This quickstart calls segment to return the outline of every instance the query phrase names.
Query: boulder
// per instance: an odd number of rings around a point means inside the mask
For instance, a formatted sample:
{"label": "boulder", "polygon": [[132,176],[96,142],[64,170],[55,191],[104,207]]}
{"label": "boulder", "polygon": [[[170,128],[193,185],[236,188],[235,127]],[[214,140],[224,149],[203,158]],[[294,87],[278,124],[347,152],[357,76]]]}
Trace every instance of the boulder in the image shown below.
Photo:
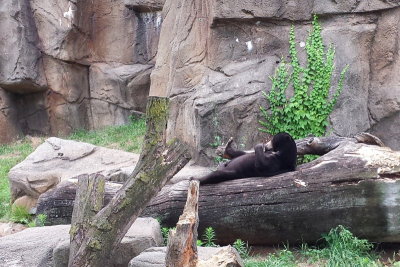
{"label": "boulder", "polygon": [[0,223],[0,237],[7,236],[5,235],[10,235],[21,231],[27,228],[25,225],[21,224],[14,223],[10,222],[6,223]]}
{"label": "boulder", "polygon": [[197,265],[196,267],[207,267],[211,266],[216,267],[243,267],[245,266],[242,259],[241,258],[237,251],[233,247],[229,246],[222,248],[210,258],[207,260],[200,260]]}
{"label": "boulder", "polygon": [[[60,225],[56,226],[50,226],[30,228],[15,234],[0,238],[0,266],[18,266],[41,267],[53,266],[62,267],[68,266],[69,248],[69,235],[70,225]],[[117,255],[113,255],[115,260],[112,266],[118,267],[127,266],[130,259],[138,255],[144,250],[150,247],[160,245],[162,242],[160,227],[156,220],[149,218],[138,218],[128,231],[117,250]]]}
{"label": "boulder", "polygon": [[[153,247],[147,249],[140,254],[129,262],[129,267],[165,267],[165,263],[166,247]],[[198,247],[198,255],[200,260],[208,260],[220,251],[226,247],[216,247],[218,248],[210,247]],[[213,265],[207,265],[210,266],[215,266]]]}
{"label": "boulder", "polygon": [[91,129],[97,129],[111,125],[121,125],[129,122],[129,114],[140,112],[145,112],[148,93],[150,85],[150,76],[153,65],[142,65],[140,64],[130,65],[97,63],[99,64],[93,64],[90,68],[90,89]]}
{"label": "boulder", "polygon": [[26,195],[36,199],[43,193],[54,187],[61,182],[71,178],[77,177],[83,174],[100,173],[110,180],[116,173],[120,172],[125,168],[129,173],[134,165],[138,162],[139,155],[117,150],[99,147],[86,143],[61,139],[53,137],[48,139],[23,161],[11,169],[8,176],[9,178],[13,201]]}
{"label": "boulder", "polygon": [[52,258],[53,250],[59,242],[63,242],[69,239],[69,233],[70,225],[57,225],[59,226],[40,227],[28,228],[20,232],[0,238],[0,266],[15,266],[48,267],[53,266]]}

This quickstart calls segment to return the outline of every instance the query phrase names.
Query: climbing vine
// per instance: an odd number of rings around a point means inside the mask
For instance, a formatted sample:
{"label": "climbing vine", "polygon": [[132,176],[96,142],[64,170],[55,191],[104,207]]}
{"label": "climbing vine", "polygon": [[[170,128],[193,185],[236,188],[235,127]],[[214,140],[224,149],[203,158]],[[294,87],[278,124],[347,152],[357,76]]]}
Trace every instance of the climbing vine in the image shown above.
{"label": "climbing vine", "polygon": [[[272,88],[268,94],[264,92],[263,93],[270,106],[270,110],[260,106],[261,114],[264,120],[260,120],[261,127],[260,130],[274,135],[280,132],[288,132],[296,139],[303,138],[310,134],[321,136],[325,134],[328,123],[328,117],[332,111],[342,90],[344,77],[348,67],[347,66],[342,70],[337,84],[336,89],[332,89],[332,80],[334,69],[334,64],[335,50],[331,44],[326,49],[323,43],[321,33],[321,27],[315,14],[312,24],[312,29],[306,41],[305,47],[307,59],[306,67],[302,67],[298,58],[294,28],[292,24],[289,37],[289,53],[291,61],[286,63],[283,59],[276,70],[275,75],[271,77],[272,83]],[[288,98],[286,93],[288,88],[293,88],[294,93],[292,97]]]}

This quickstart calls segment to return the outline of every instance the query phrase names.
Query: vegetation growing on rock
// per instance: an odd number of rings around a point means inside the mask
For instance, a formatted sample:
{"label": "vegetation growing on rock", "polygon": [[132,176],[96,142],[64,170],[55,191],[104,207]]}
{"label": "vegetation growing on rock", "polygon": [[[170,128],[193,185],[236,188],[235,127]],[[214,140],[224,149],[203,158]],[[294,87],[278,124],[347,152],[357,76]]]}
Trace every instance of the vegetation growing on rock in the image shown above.
{"label": "vegetation growing on rock", "polygon": [[[307,39],[305,46],[307,57],[307,66],[301,67],[296,46],[294,26],[291,27],[289,41],[290,47],[289,52],[291,61],[287,63],[283,60],[277,69],[275,75],[271,78],[272,82],[272,89],[267,95],[264,91],[264,95],[270,106],[269,113],[265,107],[260,107],[261,113],[264,119],[260,121],[261,126],[260,130],[274,135],[280,132],[287,132],[291,134],[294,139],[299,139],[311,134],[318,136],[324,135],[328,124],[328,118],[332,111],[342,90],[344,77],[347,67],[342,70],[337,86],[336,90],[332,90],[332,78],[334,74],[334,66],[335,50],[331,44],[326,51],[322,40],[321,31],[321,27],[315,14],[313,22],[313,27],[311,32]],[[294,89],[294,95],[288,99],[287,96],[289,87]]]}

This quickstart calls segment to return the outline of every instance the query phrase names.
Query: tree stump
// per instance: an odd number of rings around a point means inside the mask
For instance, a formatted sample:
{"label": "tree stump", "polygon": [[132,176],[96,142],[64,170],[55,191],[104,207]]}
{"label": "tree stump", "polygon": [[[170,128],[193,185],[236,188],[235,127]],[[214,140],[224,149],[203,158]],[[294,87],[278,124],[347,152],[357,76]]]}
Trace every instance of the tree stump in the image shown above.
{"label": "tree stump", "polygon": [[[69,267],[76,266],[109,266],[110,255],[115,255],[114,250],[120,242],[127,231],[135,220],[150,201],[160,190],[172,176],[178,172],[191,159],[186,146],[177,140],[166,141],[165,133],[168,119],[168,99],[161,97],[149,97],[146,114],[147,124],[145,139],[140,158],[133,173],[108,204],[93,216],[90,211],[73,211],[80,216],[74,217],[73,225],[78,225],[83,221],[88,221],[83,228],[79,228],[77,236],[73,230],[71,238],[75,242],[72,255],[70,254]],[[76,200],[75,207],[88,207],[80,202],[86,202],[84,195],[80,194]],[[77,189],[81,192],[85,189]]]}
{"label": "tree stump", "polygon": [[180,217],[175,229],[171,229],[169,234],[166,257],[166,267],[195,267],[198,261],[197,248],[197,229],[199,220],[198,219],[198,207],[199,187],[199,183],[196,181],[191,181],[189,185],[187,196],[187,200],[184,208],[183,213]]}

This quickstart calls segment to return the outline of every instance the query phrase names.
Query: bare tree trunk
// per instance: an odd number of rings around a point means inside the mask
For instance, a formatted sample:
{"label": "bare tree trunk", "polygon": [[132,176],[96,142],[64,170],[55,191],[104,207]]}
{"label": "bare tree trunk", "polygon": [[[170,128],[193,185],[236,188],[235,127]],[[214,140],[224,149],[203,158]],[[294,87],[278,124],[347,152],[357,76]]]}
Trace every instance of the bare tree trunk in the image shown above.
{"label": "bare tree trunk", "polygon": [[83,239],[85,235],[85,231],[89,226],[91,220],[95,215],[103,206],[104,201],[105,185],[105,177],[99,174],[94,174],[90,175],[84,175],[79,178],[78,183],[78,189],[76,195],[76,200],[74,206],[72,217],[72,222],[70,232],[70,239],[71,243],[70,248],[70,259],[74,258],[74,254],[75,255],[82,244]]}
{"label": "bare tree trunk", "polygon": [[[147,122],[147,129],[143,147],[139,161],[134,171],[128,180],[108,204],[89,220],[86,227],[74,235],[73,240],[80,241],[80,246],[74,243],[74,255],[70,255],[69,266],[109,266],[110,256],[134,221],[150,201],[152,197],[156,195],[169,179],[182,168],[189,161],[190,157],[187,147],[177,140],[165,141],[165,133],[168,117],[168,99],[160,97],[149,97],[146,114]],[[85,216],[85,212],[77,212],[76,213]],[[82,202],[82,199],[76,199],[76,202]],[[79,222],[85,219],[75,218]],[[77,206],[82,206],[78,203]]]}
{"label": "bare tree trunk", "polygon": [[166,267],[195,267],[198,261],[197,248],[197,229],[199,220],[198,219],[198,209],[199,187],[199,183],[196,181],[190,181],[187,198],[183,213],[180,217],[175,230],[170,230],[168,241],[166,257]]}

